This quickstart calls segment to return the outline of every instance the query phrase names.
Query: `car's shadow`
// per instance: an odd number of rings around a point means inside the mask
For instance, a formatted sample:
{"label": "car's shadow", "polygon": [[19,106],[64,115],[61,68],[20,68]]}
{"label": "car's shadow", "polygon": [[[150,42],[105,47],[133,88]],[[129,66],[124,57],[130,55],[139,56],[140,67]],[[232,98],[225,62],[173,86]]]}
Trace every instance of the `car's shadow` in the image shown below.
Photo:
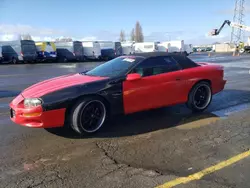
{"label": "car's shadow", "polygon": [[159,130],[173,127],[184,124],[190,123],[195,121],[209,118],[214,117],[218,117],[215,112],[221,110],[226,109],[237,104],[241,104],[250,103],[250,91],[234,90],[224,90],[223,92],[214,97],[212,102],[210,106],[207,110],[202,113],[193,113],[184,105],[179,105],[157,109],[133,114],[125,116],[118,116],[106,123],[104,127],[100,129],[97,133],[90,135],[80,136],[69,129],[61,128],[45,129],[49,132],[56,135],[68,138],[78,139],[81,138],[107,138],[129,136],[141,134]]}

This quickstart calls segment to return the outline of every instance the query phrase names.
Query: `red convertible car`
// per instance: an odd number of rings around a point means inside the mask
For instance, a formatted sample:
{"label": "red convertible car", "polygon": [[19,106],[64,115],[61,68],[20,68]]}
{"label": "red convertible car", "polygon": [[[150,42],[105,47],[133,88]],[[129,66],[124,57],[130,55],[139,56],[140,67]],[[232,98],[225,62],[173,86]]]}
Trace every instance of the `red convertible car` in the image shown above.
{"label": "red convertible car", "polygon": [[66,124],[66,120],[73,130],[80,134],[93,133],[100,129],[109,115],[122,114],[127,114],[176,104],[185,103],[192,111],[199,112],[203,111],[209,106],[213,95],[223,90],[226,83],[224,79],[224,70],[222,66],[214,64],[204,63],[195,63],[184,55],[178,53],[156,52],[150,53],[141,53],[130,56],[122,56],[104,63],[89,71],[57,77],[35,84],[21,92],[10,104],[10,112],[11,120],[18,124],[30,127],[43,128],[62,127]]}

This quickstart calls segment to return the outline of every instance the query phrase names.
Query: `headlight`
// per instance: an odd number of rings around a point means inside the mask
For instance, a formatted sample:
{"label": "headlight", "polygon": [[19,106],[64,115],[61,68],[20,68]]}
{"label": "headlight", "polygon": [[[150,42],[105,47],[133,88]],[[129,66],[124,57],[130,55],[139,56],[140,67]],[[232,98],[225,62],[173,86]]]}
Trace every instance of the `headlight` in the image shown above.
{"label": "headlight", "polygon": [[34,107],[38,106],[42,104],[42,101],[40,99],[36,98],[26,98],[24,101],[24,106],[27,107]]}

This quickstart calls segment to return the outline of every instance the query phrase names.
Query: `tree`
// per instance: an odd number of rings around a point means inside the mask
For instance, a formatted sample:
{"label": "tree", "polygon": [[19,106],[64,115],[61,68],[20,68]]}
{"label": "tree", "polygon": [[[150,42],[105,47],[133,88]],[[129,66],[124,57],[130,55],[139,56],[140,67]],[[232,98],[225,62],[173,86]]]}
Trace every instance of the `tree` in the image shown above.
{"label": "tree", "polygon": [[120,42],[124,42],[125,40],[125,32],[122,30],[121,29],[120,36],[120,40],[119,38]]}
{"label": "tree", "polygon": [[135,30],[133,28],[130,35],[131,41],[135,41]]}
{"label": "tree", "polygon": [[137,21],[135,27],[135,41],[138,42],[144,42],[144,38],[142,28],[139,22],[140,21]]}

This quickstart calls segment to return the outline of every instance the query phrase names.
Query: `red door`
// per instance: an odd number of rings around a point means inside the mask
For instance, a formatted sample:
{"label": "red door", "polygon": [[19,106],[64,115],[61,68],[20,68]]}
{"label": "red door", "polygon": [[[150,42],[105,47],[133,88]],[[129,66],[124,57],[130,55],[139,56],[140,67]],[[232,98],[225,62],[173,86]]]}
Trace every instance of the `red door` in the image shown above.
{"label": "red door", "polygon": [[131,81],[123,81],[123,94],[124,110],[125,114],[146,110],[165,106],[175,104],[181,102],[182,98],[181,88],[183,87],[184,81],[181,77],[181,70],[178,71],[149,76],[140,78],[142,79]]}

